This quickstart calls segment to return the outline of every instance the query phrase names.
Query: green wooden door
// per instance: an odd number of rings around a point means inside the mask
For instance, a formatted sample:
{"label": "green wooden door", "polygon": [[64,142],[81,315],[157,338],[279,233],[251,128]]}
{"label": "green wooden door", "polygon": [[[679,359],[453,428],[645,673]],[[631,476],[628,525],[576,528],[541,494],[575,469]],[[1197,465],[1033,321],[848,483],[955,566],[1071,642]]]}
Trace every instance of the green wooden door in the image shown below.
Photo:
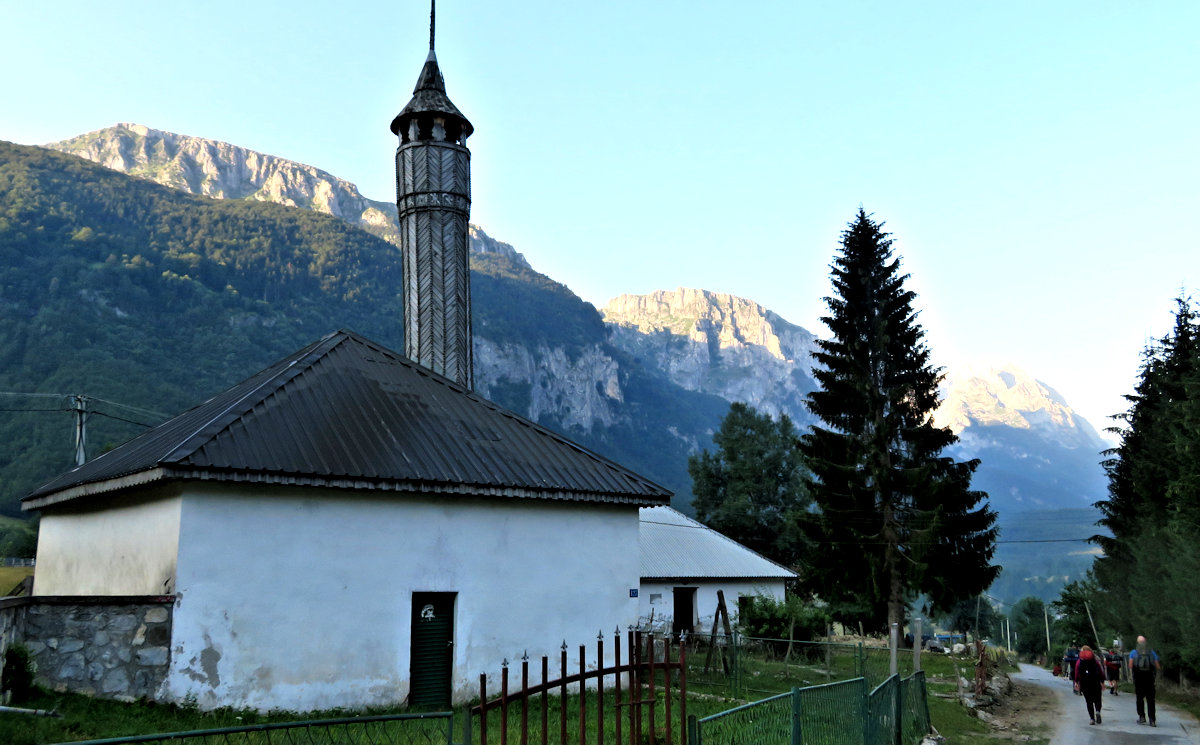
{"label": "green wooden door", "polygon": [[453,660],[454,610],[456,593],[414,592],[412,598],[410,689],[409,702],[411,706],[432,707],[447,707],[450,703],[451,683]]}

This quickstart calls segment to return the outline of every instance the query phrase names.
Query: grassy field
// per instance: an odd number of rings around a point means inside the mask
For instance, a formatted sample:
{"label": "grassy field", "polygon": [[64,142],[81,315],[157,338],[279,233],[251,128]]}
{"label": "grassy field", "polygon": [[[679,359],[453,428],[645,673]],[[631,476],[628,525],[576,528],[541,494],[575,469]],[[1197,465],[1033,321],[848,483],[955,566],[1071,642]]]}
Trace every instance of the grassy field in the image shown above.
{"label": "grassy field", "polygon": [[[63,718],[49,718],[0,713],[0,742],[15,745],[34,745],[167,732],[173,732],[347,716],[345,711],[261,714],[251,711],[222,710],[204,713],[193,707],[102,701],[79,695],[41,692],[21,707],[57,710]],[[786,661],[741,659],[746,690],[732,696],[728,682],[721,680],[719,659],[710,669],[709,680],[704,680],[702,659],[694,675],[689,675],[688,713],[702,718],[800,686],[824,683],[828,677],[847,679],[853,672],[853,658],[819,654],[808,658],[798,655]],[[956,701],[934,696],[935,692],[949,693],[956,690],[955,678],[961,671],[969,676],[973,662],[928,654],[921,659],[928,680],[930,716],[934,726],[946,739],[947,745],[978,745],[990,740],[988,726],[968,714]],[[569,698],[568,722],[571,741],[576,740],[578,696]],[[489,742],[498,743],[499,717],[493,713],[489,719]],[[551,705],[550,727],[551,741],[557,741],[558,723],[557,705]],[[520,742],[515,726],[520,714],[511,714],[509,742]],[[462,713],[456,717],[455,742],[461,741]],[[403,713],[403,709],[365,712],[370,714]],[[676,724],[674,742],[685,742]],[[588,742],[597,741],[592,722]],[[605,741],[614,741],[610,732]]]}
{"label": "grassy field", "polygon": [[34,574],[34,567],[0,567],[0,596],[4,596],[26,577]]}

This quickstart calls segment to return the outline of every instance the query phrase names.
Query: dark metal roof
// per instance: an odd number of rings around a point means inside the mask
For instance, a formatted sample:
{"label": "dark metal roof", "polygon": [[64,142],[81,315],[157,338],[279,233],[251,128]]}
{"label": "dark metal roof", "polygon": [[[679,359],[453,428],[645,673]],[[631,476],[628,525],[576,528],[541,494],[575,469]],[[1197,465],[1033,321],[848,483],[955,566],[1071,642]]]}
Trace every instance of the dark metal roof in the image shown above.
{"label": "dark metal roof", "polygon": [[439,113],[460,121],[464,139],[472,134],[474,128],[467,119],[450,100],[446,93],[444,81],[434,53],[431,49],[414,88],[413,97],[393,120],[390,127],[393,134],[399,134],[406,125],[408,120],[422,113]]}
{"label": "dark metal roof", "polygon": [[209,400],[42,486],[23,500],[23,509],[29,510],[150,482],[198,479],[468,495],[499,496],[655,505],[668,502],[672,492],[546,429],[500,407],[388,349],[348,331],[339,330]]}

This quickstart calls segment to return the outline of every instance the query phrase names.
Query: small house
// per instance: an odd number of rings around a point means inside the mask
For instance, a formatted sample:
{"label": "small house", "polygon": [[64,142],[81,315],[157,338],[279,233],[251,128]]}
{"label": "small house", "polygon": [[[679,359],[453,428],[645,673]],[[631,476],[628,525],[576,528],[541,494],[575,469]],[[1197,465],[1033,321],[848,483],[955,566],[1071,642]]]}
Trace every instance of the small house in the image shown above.
{"label": "small house", "polygon": [[710,633],[717,620],[718,591],[722,591],[729,615],[735,619],[742,599],[763,595],[782,602],[787,582],[796,578],[797,574],[668,506],[654,506],[641,508],[639,532],[641,568],[639,621],[642,625],[675,632]]}

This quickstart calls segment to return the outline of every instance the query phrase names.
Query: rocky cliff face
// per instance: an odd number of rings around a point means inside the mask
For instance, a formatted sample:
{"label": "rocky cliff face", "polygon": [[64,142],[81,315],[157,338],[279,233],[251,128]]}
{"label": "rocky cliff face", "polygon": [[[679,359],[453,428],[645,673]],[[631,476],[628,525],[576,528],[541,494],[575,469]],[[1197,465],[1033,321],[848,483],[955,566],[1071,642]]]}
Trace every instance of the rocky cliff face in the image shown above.
{"label": "rocky cliff face", "polygon": [[[45,145],[49,148],[88,159],[112,169],[187,192],[222,199],[248,199],[304,208],[338,217],[397,245],[399,240],[396,204],[368,199],[361,194],[356,185],[315,167],[218,141],[157,130],[138,124],[122,123],[115,126]],[[472,251],[501,254],[526,266],[526,260],[509,245],[492,239],[472,225]]]}
{"label": "rocky cliff face", "polygon": [[477,335],[474,346],[474,360],[477,392],[490,400],[503,401],[512,409],[535,421],[552,420],[564,429],[579,432],[590,432],[599,427],[610,427],[616,424],[620,415],[618,405],[624,401],[617,362],[598,344],[589,346],[573,358],[561,348],[542,345],[532,348],[516,344],[499,344]]}
{"label": "rocky cliff face", "polygon": [[611,343],[660,370],[685,389],[716,395],[729,401],[742,401],[775,416],[785,412],[794,419],[808,421],[803,405],[804,396],[816,386],[809,373],[815,337],[807,331],[788,322],[753,301],[727,294],[682,288],[671,291],[659,291],[646,295],[622,295],[608,302],[601,312],[611,331]]}
{"label": "rocky cliff face", "polygon": [[1078,416],[1059,393],[1013,364],[1003,367],[955,370],[947,376],[942,404],[936,414],[935,421],[939,426],[945,426],[960,434],[972,428],[1002,426],[1032,432],[1067,449],[1083,449],[1098,453],[1106,444],[1090,423]]}

